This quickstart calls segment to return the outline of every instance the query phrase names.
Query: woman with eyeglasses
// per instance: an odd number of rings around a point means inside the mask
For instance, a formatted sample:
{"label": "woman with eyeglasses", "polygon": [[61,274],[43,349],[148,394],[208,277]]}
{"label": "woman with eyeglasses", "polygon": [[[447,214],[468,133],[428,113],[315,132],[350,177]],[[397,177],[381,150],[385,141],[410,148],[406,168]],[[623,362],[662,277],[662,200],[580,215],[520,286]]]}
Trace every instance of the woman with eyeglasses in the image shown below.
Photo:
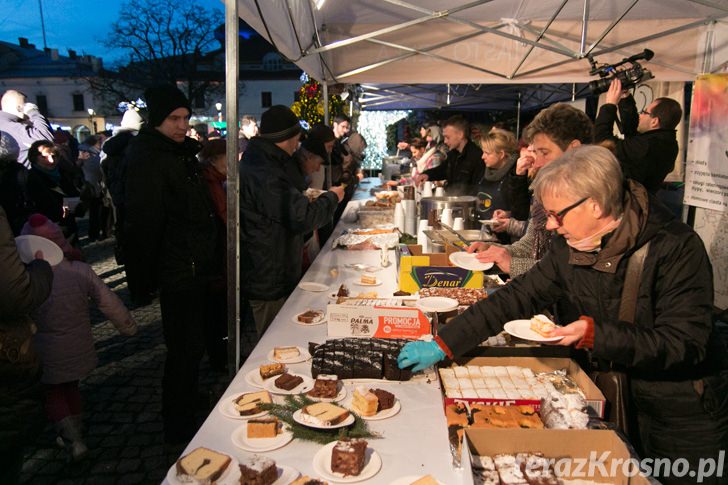
{"label": "woman with eyeglasses", "polygon": [[[562,298],[579,311],[579,318],[552,332],[552,337],[562,337],[556,344],[589,350],[593,359],[605,362],[609,368],[625,372],[630,382],[628,394],[629,417],[636,419],[629,436],[642,458],[686,459],[694,471],[705,458],[719,462],[721,450],[728,448],[728,352],[712,321],[713,290],[711,265],[702,240],[690,227],[680,222],[639,183],[625,180],[617,159],[603,146],[576,147],[540,170],[533,185],[534,196],[544,207],[547,228],[555,232],[550,250],[536,266],[488,298],[477,303],[442,328],[433,342],[409,342],[399,355],[399,366],[421,370],[447,357],[459,357],[490,336],[500,333],[505,322],[529,317]],[[646,251],[640,275],[634,288],[625,288],[630,260],[638,250]],[[634,294],[635,302],[632,318],[621,311],[623,295]],[[654,476],[664,484],[687,483],[683,477]],[[702,483],[725,483],[725,477],[713,476]]]}

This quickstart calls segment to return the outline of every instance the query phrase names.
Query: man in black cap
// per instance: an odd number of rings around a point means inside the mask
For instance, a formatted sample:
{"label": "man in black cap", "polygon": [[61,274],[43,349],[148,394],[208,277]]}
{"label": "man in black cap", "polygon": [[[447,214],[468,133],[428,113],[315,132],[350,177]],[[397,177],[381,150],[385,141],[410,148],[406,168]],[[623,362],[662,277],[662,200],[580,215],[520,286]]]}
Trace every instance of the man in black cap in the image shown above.
{"label": "man in black cap", "polygon": [[311,203],[291,177],[291,164],[295,163],[292,157],[297,148],[301,133],[300,121],[289,108],[278,104],[262,114],[259,135],[251,140],[240,163],[240,279],[244,296],[248,299],[253,312],[257,332],[260,337],[269,325],[301,277],[304,235],[326,223],[332,216],[343,195],[343,187],[333,187]]}
{"label": "man in black cap", "polygon": [[199,363],[204,353],[206,293],[209,281],[215,272],[216,229],[214,212],[206,184],[202,178],[200,166],[196,156],[201,147],[198,142],[186,136],[191,112],[189,100],[172,84],[152,87],[145,92],[149,121],[129,144],[125,155],[127,166],[126,195],[127,208],[126,231],[127,268],[133,267],[139,278],[137,292],[148,297],[154,290],[159,289],[163,328],[167,353],[162,388],[162,410],[165,440],[170,443],[186,442],[196,433],[195,407],[197,399]]}

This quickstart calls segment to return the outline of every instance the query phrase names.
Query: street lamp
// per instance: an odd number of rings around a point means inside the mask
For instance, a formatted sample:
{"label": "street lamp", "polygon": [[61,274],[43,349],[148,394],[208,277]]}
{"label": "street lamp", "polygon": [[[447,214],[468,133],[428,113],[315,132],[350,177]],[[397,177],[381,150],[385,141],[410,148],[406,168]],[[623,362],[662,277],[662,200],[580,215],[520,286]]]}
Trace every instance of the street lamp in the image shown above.
{"label": "street lamp", "polygon": [[217,109],[218,121],[221,122],[223,121],[222,114],[222,106],[223,106],[221,102],[217,102],[215,105],[216,109]]}
{"label": "street lamp", "polygon": [[89,121],[91,125],[93,128],[93,133],[96,134],[97,132],[97,126],[95,120],[96,113],[95,112],[93,108],[88,108],[87,110],[89,117]]}

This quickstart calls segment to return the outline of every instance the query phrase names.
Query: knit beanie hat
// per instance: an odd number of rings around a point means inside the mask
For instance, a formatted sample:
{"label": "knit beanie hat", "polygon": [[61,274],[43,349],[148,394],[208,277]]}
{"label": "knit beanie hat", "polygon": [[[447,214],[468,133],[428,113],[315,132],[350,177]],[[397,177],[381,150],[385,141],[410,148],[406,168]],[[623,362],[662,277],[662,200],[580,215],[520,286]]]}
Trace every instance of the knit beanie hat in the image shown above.
{"label": "knit beanie hat", "polygon": [[128,109],[123,115],[121,123],[121,127],[130,130],[140,130],[144,122],[143,118],[141,116],[135,109]]}
{"label": "knit beanie hat", "polygon": [[187,109],[191,115],[191,105],[186,97],[176,86],[169,84],[164,84],[151,87],[146,90],[144,94],[147,105],[149,122],[152,127],[156,127],[162,124],[168,115],[175,110],[182,107]]}
{"label": "knit beanie hat", "polygon": [[60,227],[43,214],[35,213],[28,220],[24,225],[21,231],[21,235],[33,235],[46,238],[59,246],[63,252],[65,257],[72,260],[81,260],[81,254],[79,249],[72,247],[65,237]]}
{"label": "knit beanie hat", "polygon": [[284,141],[289,139],[300,133],[302,129],[298,118],[288,107],[281,105],[277,105],[272,107],[262,114],[259,132],[259,136],[275,143]]}
{"label": "knit beanie hat", "polygon": [[306,150],[320,157],[325,161],[329,158],[325,148],[324,143],[318,139],[309,137],[302,142],[301,146]]}

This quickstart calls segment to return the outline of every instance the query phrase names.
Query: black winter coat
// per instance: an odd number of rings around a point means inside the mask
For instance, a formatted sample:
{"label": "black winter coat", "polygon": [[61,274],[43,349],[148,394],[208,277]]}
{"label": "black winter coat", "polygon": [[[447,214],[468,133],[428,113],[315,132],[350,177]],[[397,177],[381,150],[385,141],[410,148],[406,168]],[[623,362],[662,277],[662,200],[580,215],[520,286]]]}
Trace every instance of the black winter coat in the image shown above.
{"label": "black winter coat", "polygon": [[511,217],[517,220],[524,221],[529,219],[530,215],[531,197],[530,184],[531,182],[528,175],[517,175],[515,172],[515,164],[513,170],[507,175],[508,195],[511,211]]}
{"label": "black winter coat", "polygon": [[126,191],[127,216],[125,230],[127,264],[132,265],[143,275],[140,279],[150,285],[143,290],[151,291],[157,288],[173,290],[188,288],[199,283],[199,278],[210,278],[216,269],[217,230],[214,211],[206,183],[202,177],[202,169],[195,155],[200,149],[199,143],[188,137],[181,143],[177,143],[153,128],[144,128],[129,144],[125,156],[127,168]]}
{"label": "black winter coat", "polygon": [[106,156],[103,161],[102,168],[106,180],[106,184],[113,202],[117,209],[125,207],[125,194],[126,168],[125,151],[130,142],[137,133],[131,130],[122,130],[107,140],[104,144],[102,149]]}
{"label": "black winter coat", "polygon": [[[616,239],[621,227],[608,239],[599,253],[582,253],[571,250],[562,236],[554,237],[550,252],[535,266],[487,299],[473,306],[443,329],[439,335],[455,355],[460,355],[488,337],[501,332],[504,323],[516,319],[527,318],[560,299],[566,299],[580,314],[592,317],[595,322],[593,356],[623,366],[632,378],[632,393],[653,407],[647,412],[658,412],[659,408],[669,409],[671,396],[670,382],[686,382],[714,374],[726,364],[713,359],[725,357],[725,351],[710,350],[712,346],[721,347],[715,334],[711,318],[713,295],[711,266],[702,241],[692,229],[675,219],[667,209],[650,195],[648,204],[646,189],[632,182],[625,198],[628,208],[623,219],[634,217],[641,219],[633,234],[628,232],[624,251],[620,252],[610,242]],[[629,255],[648,241],[652,242],[644,265],[637,303],[635,324],[619,321],[618,317],[621,295]]]}
{"label": "black winter coat", "polygon": [[455,150],[450,150],[447,155],[447,158],[439,165],[424,172],[423,173],[428,175],[428,180],[448,180],[447,192],[449,196],[462,195],[474,196],[477,195],[477,186],[483,176],[485,167],[482,157],[482,150],[471,141],[468,141],[463,149],[462,153]]}
{"label": "black winter coat", "polygon": [[337,196],[329,191],[310,203],[291,178],[292,158],[272,142],[256,137],[251,140],[240,163],[240,276],[242,289],[246,297],[255,300],[275,300],[289,295],[301,277],[303,248],[305,234],[327,223],[331,218],[338,204]]}
{"label": "black winter coat", "polygon": [[644,133],[637,133],[635,120],[638,115],[633,97],[620,100],[619,109],[622,120],[622,129],[625,136],[624,140],[617,139],[613,133],[613,126],[617,119],[617,107],[613,104],[604,104],[600,109],[595,122],[595,143],[610,139],[616,146],[616,156],[626,177],[640,182],[651,193],[656,193],[666,176],[673,170],[676,158],[679,150],[675,130],[661,129],[652,130]]}

